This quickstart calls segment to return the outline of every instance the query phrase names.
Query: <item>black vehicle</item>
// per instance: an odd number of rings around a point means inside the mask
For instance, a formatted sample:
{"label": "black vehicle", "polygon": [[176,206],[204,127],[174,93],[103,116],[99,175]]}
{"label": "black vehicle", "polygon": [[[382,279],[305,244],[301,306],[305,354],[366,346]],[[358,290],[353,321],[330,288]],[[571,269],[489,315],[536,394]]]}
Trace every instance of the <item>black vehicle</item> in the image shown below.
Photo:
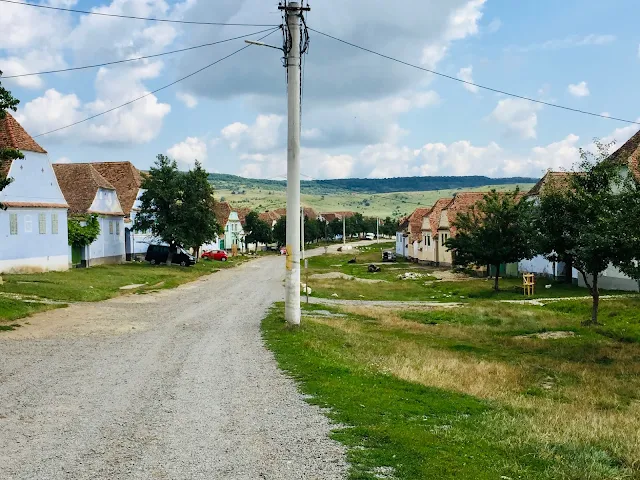
{"label": "black vehicle", "polygon": [[145,258],[145,260],[151,263],[152,265],[166,263],[170,252],[170,248],[173,248],[172,264],[178,264],[184,267],[194,265],[196,261],[195,257],[190,254],[180,247],[170,247],[166,245],[149,245]]}
{"label": "black vehicle", "polygon": [[390,250],[386,250],[382,252],[382,258],[383,262],[395,262],[396,260],[396,255],[394,251]]}

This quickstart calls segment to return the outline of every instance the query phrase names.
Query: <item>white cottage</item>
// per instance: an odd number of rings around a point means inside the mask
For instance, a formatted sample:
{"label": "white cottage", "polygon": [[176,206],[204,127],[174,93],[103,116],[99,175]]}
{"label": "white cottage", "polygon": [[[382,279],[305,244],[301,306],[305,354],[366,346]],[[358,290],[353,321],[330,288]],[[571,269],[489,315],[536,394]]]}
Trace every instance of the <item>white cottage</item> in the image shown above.
{"label": "white cottage", "polygon": [[83,263],[88,266],[110,263],[122,263],[125,259],[125,240],[124,215],[115,187],[104,178],[91,164],[55,164],[54,169],[61,189],[69,205],[69,216],[84,216],[94,214],[98,216],[100,227],[100,234],[96,240],[86,248],[73,250],[71,255],[73,264]]}
{"label": "white cottage", "polygon": [[10,114],[6,113],[6,117],[0,120],[0,148],[13,148],[21,151],[25,158],[0,163],[0,177],[10,177],[13,181],[0,194],[0,201],[7,210],[0,210],[0,273],[59,271],[68,269],[67,203],[60,189],[46,151],[38,145]]}

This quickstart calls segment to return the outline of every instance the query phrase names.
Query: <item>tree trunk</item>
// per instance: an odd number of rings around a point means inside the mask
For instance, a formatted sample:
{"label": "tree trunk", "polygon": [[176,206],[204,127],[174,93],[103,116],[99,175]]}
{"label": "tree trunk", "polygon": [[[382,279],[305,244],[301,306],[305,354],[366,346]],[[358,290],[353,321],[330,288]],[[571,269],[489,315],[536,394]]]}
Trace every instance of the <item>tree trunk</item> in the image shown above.
{"label": "tree trunk", "polygon": [[565,260],[565,271],[564,280],[566,284],[572,284],[573,282],[572,277],[573,263],[573,259],[571,256],[567,256]]}
{"label": "tree trunk", "polygon": [[495,264],[496,270],[496,272],[494,284],[494,291],[499,291],[499,276],[500,264],[496,265]]}
{"label": "tree trunk", "polygon": [[593,303],[591,323],[593,325],[597,325],[598,323],[599,296],[598,281],[598,274],[594,275],[592,291]]}
{"label": "tree trunk", "polygon": [[167,259],[166,264],[167,266],[171,266],[172,264],[173,253],[171,249],[171,247],[169,250]]}

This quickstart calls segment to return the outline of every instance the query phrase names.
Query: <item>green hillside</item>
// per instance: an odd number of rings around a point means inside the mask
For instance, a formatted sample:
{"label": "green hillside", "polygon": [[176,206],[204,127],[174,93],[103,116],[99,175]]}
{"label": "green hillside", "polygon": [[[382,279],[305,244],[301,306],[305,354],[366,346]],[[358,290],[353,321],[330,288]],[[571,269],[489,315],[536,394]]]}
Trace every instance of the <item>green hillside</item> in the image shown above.
{"label": "green hillside", "polygon": [[[411,191],[387,193],[360,193],[336,188],[323,194],[302,192],[302,204],[311,207],[320,213],[325,212],[350,210],[359,212],[366,216],[377,216],[383,218],[387,216],[396,217],[406,216],[419,206],[423,207],[432,205],[437,199],[445,197],[452,197],[454,193],[462,190],[469,191],[487,191],[493,188],[500,190],[513,190],[517,184],[486,184],[480,187],[433,190],[427,191]],[[217,182],[213,182],[216,192],[216,199],[222,199],[231,203],[235,208],[246,207],[260,211],[271,210],[286,206],[286,193],[283,185],[276,186],[266,183],[259,187],[254,184],[234,185],[231,189],[228,183],[224,189]],[[532,187],[534,183],[519,183],[520,188],[526,191]]]}
{"label": "green hillside", "polygon": [[[455,189],[472,189],[491,185],[499,186],[519,184],[523,185],[536,183],[538,179],[525,177],[493,178],[482,176],[427,176],[423,177],[404,177],[377,179],[363,179],[357,178],[322,180],[309,180],[301,181],[301,190],[302,194],[317,195],[352,194],[374,194],[404,192],[420,192]],[[220,190],[239,191],[245,190],[282,191],[286,188],[286,182],[277,180],[252,179],[226,174],[210,174],[209,177],[215,188]]]}

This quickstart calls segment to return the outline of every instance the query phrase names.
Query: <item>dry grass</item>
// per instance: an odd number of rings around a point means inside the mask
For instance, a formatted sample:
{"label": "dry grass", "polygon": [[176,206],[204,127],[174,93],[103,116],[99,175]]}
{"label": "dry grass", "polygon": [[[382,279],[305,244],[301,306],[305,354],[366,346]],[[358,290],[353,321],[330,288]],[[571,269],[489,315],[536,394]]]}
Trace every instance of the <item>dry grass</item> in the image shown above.
{"label": "dry grass", "polygon": [[[518,306],[492,305],[470,306],[476,315],[498,315],[503,321],[502,326],[446,324],[428,325],[403,319],[400,312],[384,308],[344,307],[343,311],[359,317],[366,317],[376,322],[365,322],[352,319],[314,318],[313,321],[339,329],[345,334],[350,348],[343,353],[369,367],[412,382],[471,395],[496,402],[512,408],[495,415],[487,434],[502,436],[507,444],[520,445],[534,443],[543,445],[548,456],[560,455],[556,447],[560,445],[606,446],[607,452],[632,468],[631,479],[640,477],[640,346],[606,339],[593,339],[587,332],[568,340],[521,338],[503,333],[519,325],[535,324],[545,328],[560,328],[567,325],[566,319],[554,312],[536,311]],[[544,350],[562,346],[563,341],[592,342],[602,363],[565,360],[561,350]],[[472,350],[452,351],[450,347],[459,341],[482,347],[483,354],[479,355]]]}

